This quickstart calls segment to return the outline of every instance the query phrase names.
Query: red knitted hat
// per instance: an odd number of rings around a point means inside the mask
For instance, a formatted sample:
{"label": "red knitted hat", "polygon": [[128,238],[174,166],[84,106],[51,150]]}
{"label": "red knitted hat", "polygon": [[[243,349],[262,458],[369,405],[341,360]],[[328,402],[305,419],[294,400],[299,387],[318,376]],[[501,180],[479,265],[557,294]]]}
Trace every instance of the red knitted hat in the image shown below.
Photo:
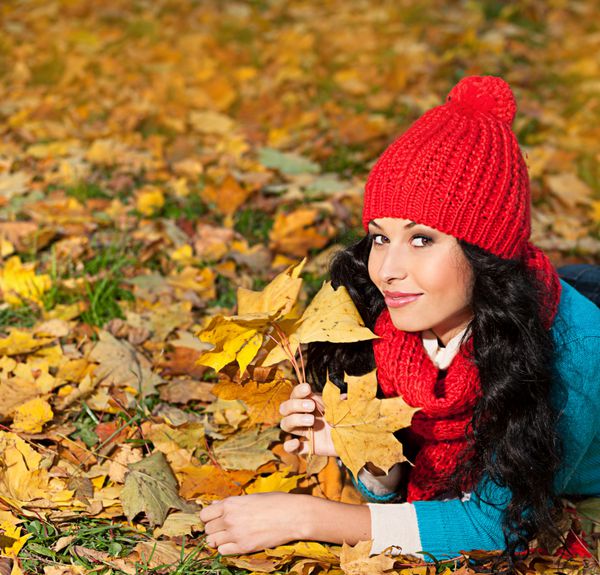
{"label": "red knitted hat", "polygon": [[428,111],[384,151],[371,171],[366,184],[363,213],[363,225],[366,230],[370,220],[381,217],[394,217],[412,220],[481,247],[503,258],[522,257],[530,234],[530,195],[528,172],[515,135],[511,128],[516,111],[515,98],[508,84],[500,78],[491,76],[473,76],[462,79],[449,93],[446,103]]}

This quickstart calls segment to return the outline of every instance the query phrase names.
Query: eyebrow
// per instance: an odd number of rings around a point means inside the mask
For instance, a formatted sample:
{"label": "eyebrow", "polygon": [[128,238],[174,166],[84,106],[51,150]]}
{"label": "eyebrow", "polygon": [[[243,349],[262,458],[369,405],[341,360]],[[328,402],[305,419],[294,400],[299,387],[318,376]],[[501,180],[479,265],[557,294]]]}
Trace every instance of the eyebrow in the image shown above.
{"label": "eyebrow", "polygon": [[[415,222],[412,221],[410,222],[404,226],[404,229],[410,229],[417,225],[419,225]],[[383,228],[379,225],[373,220],[372,220],[367,224],[373,226],[377,228],[378,229],[383,231]]]}

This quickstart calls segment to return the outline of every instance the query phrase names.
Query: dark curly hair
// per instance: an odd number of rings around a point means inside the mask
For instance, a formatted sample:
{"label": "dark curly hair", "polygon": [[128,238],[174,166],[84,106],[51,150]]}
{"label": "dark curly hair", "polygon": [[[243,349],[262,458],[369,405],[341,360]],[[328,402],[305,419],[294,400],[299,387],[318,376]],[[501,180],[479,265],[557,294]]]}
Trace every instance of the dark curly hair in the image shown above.
{"label": "dark curly hair", "polygon": [[[460,494],[460,486],[477,484],[484,474],[499,485],[511,489],[512,498],[505,512],[503,522],[507,557],[511,565],[517,551],[525,549],[534,536],[542,534],[557,535],[555,520],[558,501],[553,489],[553,482],[561,461],[561,444],[556,428],[557,414],[549,399],[552,380],[553,339],[540,318],[542,286],[521,261],[503,259],[459,239],[460,245],[473,271],[472,306],[474,317],[470,325],[474,347],[472,359],[479,372],[482,395],[475,408],[471,424],[465,431],[473,446],[473,456],[460,466],[453,479],[454,490]],[[367,326],[372,329],[385,304],[379,290],[370,280],[367,266],[372,240],[368,235],[360,241],[337,253],[329,268],[333,287],[345,286]],[[317,390],[323,388],[328,372],[330,380],[344,390],[343,374],[359,375],[373,371],[375,364],[371,341],[347,344],[315,343],[308,345],[307,362],[308,379]]]}

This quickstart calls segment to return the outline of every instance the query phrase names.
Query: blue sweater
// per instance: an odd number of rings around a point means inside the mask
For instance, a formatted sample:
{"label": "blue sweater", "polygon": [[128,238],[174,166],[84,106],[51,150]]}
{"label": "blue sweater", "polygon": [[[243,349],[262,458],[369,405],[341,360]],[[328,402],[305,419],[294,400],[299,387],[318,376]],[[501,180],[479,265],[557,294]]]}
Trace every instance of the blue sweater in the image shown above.
{"label": "blue sweater", "polygon": [[[562,281],[562,293],[558,311],[551,331],[555,343],[556,357],[554,365],[555,377],[554,400],[559,412],[558,429],[563,441],[563,465],[556,478],[555,485],[557,494],[600,496],[600,309],[567,284]],[[473,492],[467,500],[421,501],[414,502],[422,547],[426,551],[438,559],[456,556],[462,550],[480,549],[485,550],[503,549],[505,544],[502,528],[503,511],[510,500],[510,491],[484,478],[478,490],[479,497]]]}

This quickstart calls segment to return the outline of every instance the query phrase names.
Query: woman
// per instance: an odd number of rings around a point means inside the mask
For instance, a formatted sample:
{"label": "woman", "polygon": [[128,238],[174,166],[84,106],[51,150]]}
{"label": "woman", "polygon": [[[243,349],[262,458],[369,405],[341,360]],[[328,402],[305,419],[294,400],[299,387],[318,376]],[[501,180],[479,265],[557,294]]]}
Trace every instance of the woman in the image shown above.
{"label": "woman", "polygon": [[[301,495],[276,493],[228,498],[204,509],[200,516],[206,523],[207,542],[224,554],[249,552],[297,539],[352,543],[373,539],[372,553],[394,545],[404,553],[426,552],[440,559],[469,549],[506,549],[511,557],[535,536],[554,532],[559,495],[598,496],[600,485],[600,310],[559,278],[546,256],[530,243],[530,199],[527,169],[511,126],[517,109],[510,86],[497,77],[468,77],[452,89],[445,104],[428,111],[385,151],[368,176],[362,216],[367,237],[337,256],[330,271],[334,285],[346,285],[364,320],[381,337],[373,342],[350,344],[311,344],[307,363],[314,388],[321,389],[328,373],[331,380],[343,388],[343,374],[358,375],[376,369],[382,396],[402,395],[407,403],[423,408],[414,416],[410,429],[400,435],[414,467],[395,465],[387,475],[368,464],[359,474],[358,488],[373,504],[349,505]],[[309,428],[314,427],[314,451],[335,456],[327,423],[323,421],[319,395],[304,384],[295,387],[290,399],[282,404],[282,428],[298,437],[285,442],[286,450],[305,453]]]}

